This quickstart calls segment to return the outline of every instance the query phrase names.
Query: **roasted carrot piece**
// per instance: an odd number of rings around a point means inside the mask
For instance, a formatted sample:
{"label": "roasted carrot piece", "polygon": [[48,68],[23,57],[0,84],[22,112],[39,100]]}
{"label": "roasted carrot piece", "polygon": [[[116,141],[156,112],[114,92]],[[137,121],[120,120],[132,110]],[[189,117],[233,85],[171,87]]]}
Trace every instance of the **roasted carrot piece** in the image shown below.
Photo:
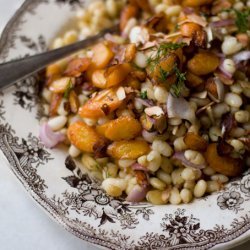
{"label": "roasted carrot piece", "polygon": [[132,139],[139,135],[142,129],[140,122],[134,118],[132,117],[126,116],[122,116],[103,125],[97,127],[97,131],[102,134],[108,139],[112,141],[127,140]]}
{"label": "roasted carrot piece", "polygon": [[217,150],[217,145],[218,144],[215,143],[208,145],[207,151],[205,153],[205,158],[210,167],[214,169],[217,172],[225,175],[230,177],[234,177],[238,176],[243,172],[244,168],[241,159],[235,159],[228,156],[219,156]]}
{"label": "roasted carrot piece", "polygon": [[123,9],[121,13],[120,20],[120,29],[122,32],[125,28],[129,20],[130,19],[137,16],[138,12],[138,8],[137,6],[132,4],[127,4],[129,5],[126,5]]}
{"label": "roasted carrot piece", "polygon": [[150,148],[148,144],[144,141],[139,140],[135,140],[131,141],[123,140],[124,141],[120,141],[112,143],[108,148],[107,153],[112,157],[116,159],[136,159],[141,156],[147,154],[150,150]]}
{"label": "roasted carrot piece", "polygon": [[62,94],[53,93],[52,96],[50,106],[49,115],[51,116],[55,116],[57,114],[57,110],[62,100],[63,96]]}
{"label": "roasted carrot piece", "polygon": [[116,94],[117,88],[110,88],[112,89],[108,89],[100,91],[97,95],[90,99],[85,105],[81,107],[79,111],[79,115],[84,118],[90,118],[97,119],[105,116],[117,109],[124,102],[119,100]]}
{"label": "roasted carrot piece", "polygon": [[91,62],[89,58],[76,58],[69,62],[69,63],[64,73],[64,75],[72,77],[77,77],[81,75],[81,74],[87,70],[90,65]]}
{"label": "roasted carrot piece", "polygon": [[131,71],[132,71],[132,68],[130,64],[128,63],[122,63],[124,64],[120,64],[109,67],[105,73],[105,75],[107,78],[107,83],[106,81],[107,87],[107,88],[116,86],[123,82]]}
{"label": "roasted carrot piece", "polygon": [[71,143],[79,149],[85,152],[93,153],[94,152],[94,148],[92,147],[98,143],[103,144],[104,140],[93,128],[85,124],[84,122],[79,121],[74,123],[69,126],[67,134],[69,139]]}
{"label": "roasted carrot piece", "polygon": [[107,66],[114,56],[114,54],[110,47],[109,46],[103,43],[100,43],[96,45],[92,48],[94,54],[93,55],[92,62],[91,66],[96,69],[103,69]]}

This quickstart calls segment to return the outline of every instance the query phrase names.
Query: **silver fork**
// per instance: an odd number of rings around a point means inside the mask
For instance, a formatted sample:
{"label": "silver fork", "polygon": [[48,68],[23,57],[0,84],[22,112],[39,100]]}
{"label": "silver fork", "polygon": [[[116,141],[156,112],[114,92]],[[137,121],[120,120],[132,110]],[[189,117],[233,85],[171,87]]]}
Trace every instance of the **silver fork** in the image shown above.
{"label": "silver fork", "polygon": [[120,26],[116,25],[110,28],[105,29],[96,35],[83,40],[64,47],[46,52],[36,55],[17,60],[8,62],[6,63],[0,64],[0,89],[11,85],[22,79],[39,71],[46,67],[46,66],[71,54],[87,47],[94,44],[107,33],[113,33],[118,31],[119,27]]}

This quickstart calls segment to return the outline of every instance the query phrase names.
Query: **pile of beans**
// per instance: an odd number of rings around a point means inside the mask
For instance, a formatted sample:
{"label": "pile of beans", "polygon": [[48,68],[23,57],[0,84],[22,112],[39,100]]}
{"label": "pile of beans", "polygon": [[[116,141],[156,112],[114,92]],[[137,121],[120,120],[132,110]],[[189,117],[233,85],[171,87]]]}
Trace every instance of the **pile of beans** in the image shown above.
{"label": "pile of beans", "polygon": [[[69,146],[69,155],[82,161],[82,171],[87,170],[92,177],[101,181],[102,187],[108,195],[115,197],[125,196],[129,202],[139,202],[145,200],[155,205],[189,203],[194,199],[221,190],[231,177],[239,176],[250,164],[250,93],[249,72],[250,44],[249,15],[250,1],[208,0],[197,1],[193,0],[174,1],[170,0],[138,0],[122,1],[109,0],[105,1],[92,1],[88,7],[78,10],[76,14],[77,26],[75,30],[66,31],[64,35],[55,39],[51,48],[59,48],[92,35],[116,22],[120,23],[120,34],[108,34],[100,43],[47,67],[43,96],[44,117],[40,122],[55,136],[59,134],[64,136],[63,143]],[[241,24],[237,18],[243,13],[246,17]],[[47,135],[41,134],[43,140]]]}

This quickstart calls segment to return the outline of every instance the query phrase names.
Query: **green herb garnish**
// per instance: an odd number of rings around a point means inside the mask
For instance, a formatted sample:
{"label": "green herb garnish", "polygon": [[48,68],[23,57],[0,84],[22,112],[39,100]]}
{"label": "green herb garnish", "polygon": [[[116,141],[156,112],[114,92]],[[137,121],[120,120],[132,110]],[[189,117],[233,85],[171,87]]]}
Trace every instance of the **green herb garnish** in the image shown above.
{"label": "green herb garnish", "polygon": [[187,44],[185,43],[161,43],[158,47],[156,46],[152,48],[153,52],[154,50],[155,52],[152,56],[147,59],[147,63],[150,67],[152,71],[156,65],[158,65],[161,59],[166,56],[169,51],[177,50],[178,48],[182,48]]}
{"label": "green herb garnish", "polygon": [[186,80],[186,73],[182,73],[178,68],[176,65],[174,68],[175,73],[177,77],[177,79],[176,83],[171,86],[171,90],[170,90],[172,94],[176,97],[179,97],[185,85],[184,83]]}
{"label": "green herb garnish", "polygon": [[70,79],[68,83],[67,87],[64,93],[64,98],[66,99],[70,98],[69,97],[70,92],[73,88],[74,87],[72,82],[71,79]]}
{"label": "green herb garnish", "polygon": [[161,67],[160,68],[160,75],[159,80],[162,82],[166,81],[168,77],[170,74],[169,72],[165,70]]}
{"label": "green herb garnish", "polygon": [[95,169],[101,171],[102,171],[102,167],[100,166],[101,165],[96,162],[96,164],[94,166]]}
{"label": "green herb garnish", "polygon": [[140,93],[140,97],[145,100],[146,99],[148,99],[147,92],[148,91],[144,91]]}
{"label": "green herb garnish", "polygon": [[238,28],[239,32],[244,33],[249,29],[249,22],[250,10],[247,10],[243,12],[239,11],[234,9],[236,15],[236,19],[235,23]]}
{"label": "green herb garnish", "polygon": [[239,11],[235,9],[231,8],[232,9],[225,9],[221,11],[224,12],[229,12],[234,11],[236,15],[235,25],[237,26],[239,32],[241,33],[245,33],[249,28],[249,23],[250,9],[249,9],[245,11]]}
{"label": "green herb garnish", "polygon": [[112,176],[110,175],[107,168],[105,168],[104,171],[105,179],[109,178],[110,177]]}

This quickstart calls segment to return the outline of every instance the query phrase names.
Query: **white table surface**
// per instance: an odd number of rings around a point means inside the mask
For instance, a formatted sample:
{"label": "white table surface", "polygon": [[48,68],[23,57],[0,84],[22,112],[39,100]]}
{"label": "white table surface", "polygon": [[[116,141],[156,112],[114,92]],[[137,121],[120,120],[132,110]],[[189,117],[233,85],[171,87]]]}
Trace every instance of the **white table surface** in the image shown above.
{"label": "white table surface", "polygon": [[[0,157],[0,249],[3,250],[60,250],[97,250],[97,248],[77,238],[66,231],[49,218],[35,203],[29,196],[5,164]],[[6,23],[13,14],[15,9],[19,7],[23,0],[0,0],[0,34]],[[240,247],[235,248],[235,250],[250,250],[250,243],[246,243]]]}

